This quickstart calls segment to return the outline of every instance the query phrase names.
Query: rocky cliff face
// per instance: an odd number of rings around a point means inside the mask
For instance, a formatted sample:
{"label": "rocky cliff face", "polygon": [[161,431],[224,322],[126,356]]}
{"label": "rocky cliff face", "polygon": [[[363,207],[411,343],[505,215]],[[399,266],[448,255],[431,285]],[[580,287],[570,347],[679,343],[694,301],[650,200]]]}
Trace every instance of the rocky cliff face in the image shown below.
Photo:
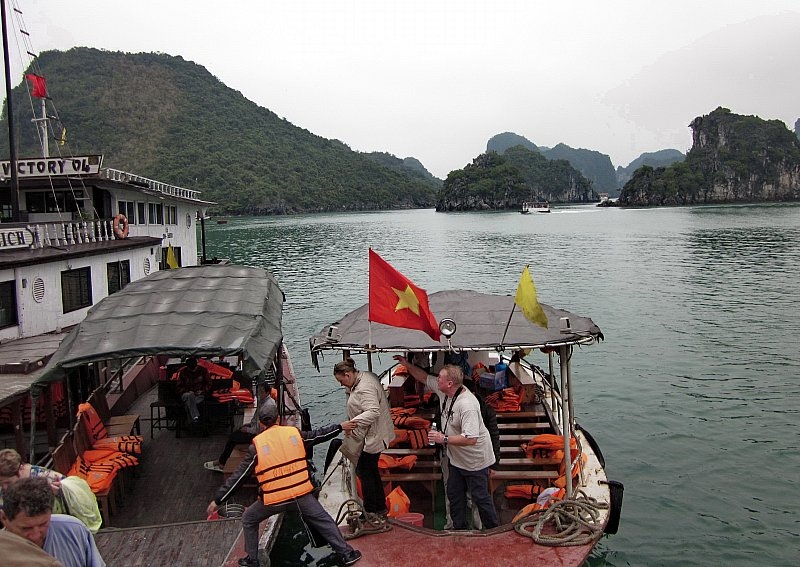
{"label": "rocky cliff face", "polygon": [[643,167],[636,171],[633,177],[621,190],[619,205],[639,206],[745,202],[800,201],[800,140],[779,120],[766,121],[754,116],[733,115],[728,109],[719,108],[710,114],[697,118],[691,123],[693,144],[683,163],[677,163],[665,168]]}

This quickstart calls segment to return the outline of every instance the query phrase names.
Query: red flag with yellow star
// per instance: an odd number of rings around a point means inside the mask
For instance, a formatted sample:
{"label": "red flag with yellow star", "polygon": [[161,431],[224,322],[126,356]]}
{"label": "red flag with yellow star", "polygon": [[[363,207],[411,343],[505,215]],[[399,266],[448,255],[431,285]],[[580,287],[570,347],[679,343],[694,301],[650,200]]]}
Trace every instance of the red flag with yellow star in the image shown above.
{"label": "red flag with yellow star", "polygon": [[441,340],[437,322],[429,307],[427,292],[414,284],[371,249],[369,253],[369,321],[385,324],[390,326],[421,330],[437,341]]}

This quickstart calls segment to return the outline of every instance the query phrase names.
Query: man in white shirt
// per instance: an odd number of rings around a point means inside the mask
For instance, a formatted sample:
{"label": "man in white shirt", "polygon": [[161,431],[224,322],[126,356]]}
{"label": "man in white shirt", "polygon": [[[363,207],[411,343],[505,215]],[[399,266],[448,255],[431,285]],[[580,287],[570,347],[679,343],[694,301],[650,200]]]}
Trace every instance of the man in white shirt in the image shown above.
{"label": "man in white shirt", "polygon": [[499,526],[499,521],[489,489],[489,467],[496,462],[489,433],[482,421],[478,399],[463,385],[464,375],[460,367],[448,364],[442,367],[437,376],[430,375],[423,369],[410,363],[405,357],[398,355],[393,358],[405,366],[411,375],[439,397],[442,420],[441,431],[431,431],[428,435],[429,440],[442,445],[449,459],[446,491],[454,529],[467,529],[467,492],[477,506],[484,529],[489,529]]}

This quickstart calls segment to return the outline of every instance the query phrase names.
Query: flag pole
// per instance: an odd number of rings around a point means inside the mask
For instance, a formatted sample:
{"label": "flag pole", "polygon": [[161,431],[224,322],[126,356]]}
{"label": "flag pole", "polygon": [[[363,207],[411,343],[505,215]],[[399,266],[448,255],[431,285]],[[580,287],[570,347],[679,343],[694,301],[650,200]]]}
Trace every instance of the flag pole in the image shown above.
{"label": "flag pole", "polygon": [[510,323],[516,306],[516,302],[515,301],[512,305],[512,309],[507,322],[505,328],[503,336],[501,340],[501,345],[504,343],[508,329],[509,329]]}

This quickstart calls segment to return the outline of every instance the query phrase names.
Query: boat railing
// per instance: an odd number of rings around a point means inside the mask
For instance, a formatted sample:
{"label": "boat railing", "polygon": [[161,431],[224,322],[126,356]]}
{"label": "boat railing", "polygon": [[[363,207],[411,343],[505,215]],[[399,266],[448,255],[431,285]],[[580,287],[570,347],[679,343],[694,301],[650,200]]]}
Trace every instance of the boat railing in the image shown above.
{"label": "boat railing", "polygon": [[168,184],[151,179],[131,173],[109,168],[102,170],[101,175],[106,178],[114,181],[137,184],[170,196],[194,200],[199,200],[200,191],[188,189],[173,185]]}
{"label": "boat railing", "polygon": [[32,248],[39,249],[43,248],[58,247],[114,240],[113,219],[97,219],[95,220],[76,220],[30,224],[26,226],[33,236]]}

